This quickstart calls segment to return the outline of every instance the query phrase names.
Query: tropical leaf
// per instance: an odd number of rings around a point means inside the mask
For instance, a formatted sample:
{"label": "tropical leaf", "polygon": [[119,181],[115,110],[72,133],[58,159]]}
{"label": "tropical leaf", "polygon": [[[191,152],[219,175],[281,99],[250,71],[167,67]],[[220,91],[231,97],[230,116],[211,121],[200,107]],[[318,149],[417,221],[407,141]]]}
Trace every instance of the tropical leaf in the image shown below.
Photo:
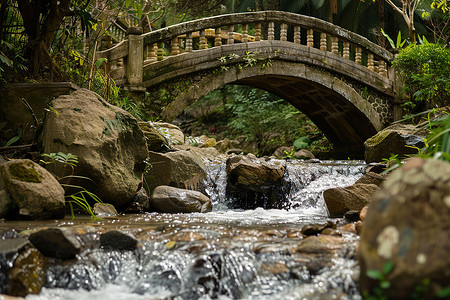
{"label": "tropical leaf", "polygon": [[9,147],[10,146],[14,143],[18,141],[22,136],[23,132],[22,128],[19,128],[18,131],[18,135],[12,138],[6,143],[5,147]]}

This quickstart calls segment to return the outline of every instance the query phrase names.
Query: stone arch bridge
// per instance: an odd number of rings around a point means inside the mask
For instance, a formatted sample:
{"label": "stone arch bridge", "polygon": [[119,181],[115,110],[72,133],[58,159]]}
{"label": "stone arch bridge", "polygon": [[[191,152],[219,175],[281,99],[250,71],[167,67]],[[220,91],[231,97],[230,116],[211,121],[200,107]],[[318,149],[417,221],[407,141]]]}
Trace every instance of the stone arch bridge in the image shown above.
{"label": "stone arch bridge", "polygon": [[242,84],[266,90],[285,99],[309,117],[322,131],[335,147],[354,152],[362,150],[364,141],[392,121],[398,119],[401,110],[399,106],[401,102],[392,66],[393,54],[357,34],[316,18],[291,13],[275,11],[255,12],[223,15],[182,23],[144,34],[139,29],[129,28],[127,38],[112,48],[97,53],[97,57],[104,57],[108,59],[109,74],[116,82],[134,92],[146,92],[145,105],[150,112],[170,121],[177,117],[184,109],[209,92],[227,84]]}

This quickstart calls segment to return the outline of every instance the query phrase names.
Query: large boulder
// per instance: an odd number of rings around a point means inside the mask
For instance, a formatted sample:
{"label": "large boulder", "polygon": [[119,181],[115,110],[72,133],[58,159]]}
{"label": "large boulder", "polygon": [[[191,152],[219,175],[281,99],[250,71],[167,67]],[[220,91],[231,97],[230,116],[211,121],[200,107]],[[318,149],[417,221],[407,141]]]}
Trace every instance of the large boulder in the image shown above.
{"label": "large boulder", "polygon": [[35,219],[56,218],[63,218],[65,215],[65,203],[64,190],[56,179],[44,168],[30,160],[24,159],[19,159],[0,164],[0,198],[2,210],[2,217],[16,217],[17,212],[19,217]]}
{"label": "large boulder", "polygon": [[165,153],[149,152],[150,167],[145,176],[145,187],[150,195],[156,187],[162,185],[166,185],[186,189],[201,191],[203,190],[203,183],[206,178],[207,174],[206,166],[202,161],[200,157],[196,155],[193,151],[187,150],[179,150]]}
{"label": "large boulder", "polygon": [[[450,234],[449,218],[450,212],[450,162],[414,158],[390,175],[379,191],[374,196],[369,206],[368,212],[362,227],[359,255],[359,260],[361,268],[360,287],[363,292],[373,293],[374,288],[380,287],[379,281],[368,277],[368,270],[380,272],[390,284],[385,292],[387,299],[411,299],[415,288],[424,285],[424,279],[428,279],[429,283],[425,285],[420,299],[436,299],[439,292],[449,286],[450,270],[449,240]],[[388,262],[393,264],[393,270],[383,272]]]}
{"label": "large boulder", "polygon": [[203,194],[197,191],[176,188],[168,186],[158,186],[153,192],[150,198],[150,207],[153,208],[159,212],[168,213],[180,213],[203,212],[211,211],[212,207],[211,200]]}
{"label": "large boulder", "polygon": [[423,139],[429,133],[425,130],[412,125],[394,124],[382,130],[372,137],[365,141],[364,145],[365,147],[365,159],[368,163],[375,162],[381,162],[385,158],[389,158],[393,154],[398,154],[400,158],[404,158],[406,154],[413,154],[418,152],[417,148],[421,148],[425,146]]}
{"label": "large boulder", "polygon": [[283,198],[278,188],[281,180],[285,172],[286,164],[285,160],[267,159],[261,159],[251,156],[238,155],[229,158],[226,162],[226,172],[228,176],[227,190],[226,192],[229,198],[233,199],[232,206],[237,208],[252,209],[257,207],[272,208],[280,208],[284,207]]}
{"label": "large boulder", "polygon": [[61,96],[52,102],[53,111],[47,114],[44,124],[42,139],[43,149],[45,153],[61,152],[74,154],[78,156],[78,164],[75,170],[75,174],[91,178],[93,183],[86,181],[78,184],[100,197],[104,201],[120,207],[128,203],[137,190],[142,178],[148,152],[144,136],[138,125],[136,120],[131,114],[108,103],[97,94],[85,89],[81,89],[69,95]]}
{"label": "large boulder", "polygon": [[347,212],[352,210],[359,211],[365,206],[369,203],[372,196],[378,188],[378,186],[374,184],[365,184],[359,183],[347,187],[339,188],[332,188],[324,191],[323,196],[325,200],[330,216],[331,217],[342,217]]}

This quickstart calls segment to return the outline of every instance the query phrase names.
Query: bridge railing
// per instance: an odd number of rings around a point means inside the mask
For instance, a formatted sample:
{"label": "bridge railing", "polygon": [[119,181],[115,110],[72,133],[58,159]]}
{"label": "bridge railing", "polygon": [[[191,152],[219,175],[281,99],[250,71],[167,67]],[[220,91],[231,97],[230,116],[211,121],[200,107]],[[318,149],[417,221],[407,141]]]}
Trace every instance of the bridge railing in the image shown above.
{"label": "bridge railing", "polygon": [[111,70],[111,76],[120,84],[138,85],[142,82],[144,65],[160,61],[186,52],[201,51],[207,49],[235,43],[249,43],[264,40],[278,40],[320,49],[341,56],[365,67],[383,77],[388,78],[390,65],[393,58],[393,54],[359,35],[325,21],[312,17],[285,12],[273,11],[255,12],[223,15],[186,22],[143,34],[139,32],[128,32],[128,38],[112,48],[97,53],[97,57],[107,57]]}

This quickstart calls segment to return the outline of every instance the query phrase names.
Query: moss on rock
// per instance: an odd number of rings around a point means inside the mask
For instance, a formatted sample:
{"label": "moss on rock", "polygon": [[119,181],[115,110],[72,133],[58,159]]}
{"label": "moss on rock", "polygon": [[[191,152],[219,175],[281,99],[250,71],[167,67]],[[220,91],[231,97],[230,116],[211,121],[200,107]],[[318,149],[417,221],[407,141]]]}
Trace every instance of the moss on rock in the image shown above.
{"label": "moss on rock", "polygon": [[36,170],[31,162],[20,162],[22,163],[12,164],[9,168],[9,172],[12,178],[22,181],[27,182],[41,183],[42,181],[42,175]]}

